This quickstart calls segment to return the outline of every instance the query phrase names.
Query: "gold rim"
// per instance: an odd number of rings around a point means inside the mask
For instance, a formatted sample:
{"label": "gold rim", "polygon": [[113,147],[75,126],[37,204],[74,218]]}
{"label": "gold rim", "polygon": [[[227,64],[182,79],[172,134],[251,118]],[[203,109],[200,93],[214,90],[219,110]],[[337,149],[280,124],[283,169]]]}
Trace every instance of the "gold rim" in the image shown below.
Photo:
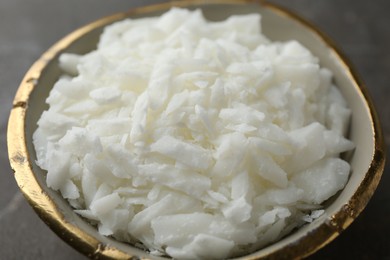
{"label": "gold rim", "polygon": [[370,166],[363,180],[346,205],[342,208],[328,220],[310,231],[310,235],[305,236],[276,248],[266,248],[245,258],[250,259],[260,259],[298,258],[308,256],[324,246],[338,236],[341,231],[348,227],[364,208],[373,194],[378,184],[384,169],[385,159],[385,145],[378,117],[375,111],[373,103],[365,86],[351,65],[331,40],[310,23],[285,8],[259,0],[217,0],[211,1],[199,0],[193,1],[184,1],[154,5],[133,9],[125,13],[121,13],[106,17],[83,27],[75,31],[61,40],[41,56],[28,71],[21,83],[15,97],[9,119],[7,140],[10,164],[15,173],[16,180],[25,197],[44,222],[65,241],[82,253],[92,258],[107,259],[141,259],[131,255],[117,248],[104,244],[75,225],[67,221],[54,202],[40,185],[34,174],[31,163],[26,142],[25,129],[26,112],[28,108],[28,100],[42,72],[50,61],[56,58],[58,54],[76,40],[85,34],[103,26],[132,15],[136,15],[168,9],[172,6],[180,6],[185,7],[202,4],[233,4],[258,3],[281,15],[295,20],[314,33],[331,48],[334,53],[342,63],[349,78],[363,99],[371,117],[371,127],[374,134],[374,150]]}

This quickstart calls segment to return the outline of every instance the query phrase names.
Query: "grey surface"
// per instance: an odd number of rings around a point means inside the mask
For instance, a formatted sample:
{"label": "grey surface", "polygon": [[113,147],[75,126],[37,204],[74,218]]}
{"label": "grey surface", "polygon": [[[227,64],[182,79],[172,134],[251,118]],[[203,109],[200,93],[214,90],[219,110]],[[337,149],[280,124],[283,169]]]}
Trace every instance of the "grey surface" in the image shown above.
{"label": "grey surface", "polygon": [[[62,37],[78,27],[106,15],[156,1],[90,0],[53,1],[47,0],[0,0],[0,156],[0,259],[85,259],[84,257],[60,240],[37,216],[24,199],[19,191],[8,163],[6,143],[6,131],[9,112],[14,94],[23,76],[30,66],[45,50]],[[366,83],[378,109],[388,148],[390,143],[390,50],[390,1],[386,0],[369,1],[339,0],[293,0],[287,1],[273,0],[294,10],[317,25],[335,41],[353,63]],[[390,188],[390,168],[386,167],[382,180],[377,191],[366,209],[359,217],[340,237],[310,258],[315,259],[390,259]]]}

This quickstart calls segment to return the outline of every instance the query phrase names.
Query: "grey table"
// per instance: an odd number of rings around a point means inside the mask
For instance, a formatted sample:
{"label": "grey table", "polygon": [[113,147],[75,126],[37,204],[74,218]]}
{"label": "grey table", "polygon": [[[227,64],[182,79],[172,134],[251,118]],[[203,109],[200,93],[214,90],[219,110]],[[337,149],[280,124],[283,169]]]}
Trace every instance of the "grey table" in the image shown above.
{"label": "grey table", "polygon": [[[19,191],[8,163],[6,143],[6,131],[9,112],[14,94],[24,74],[33,62],[50,46],[65,35],[80,26],[104,16],[138,6],[159,1],[87,0],[52,1],[48,0],[0,0],[0,9],[0,149],[0,259],[85,259],[84,257],[60,240],[36,215],[24,199]],[[388,50],[390,46],[390,1],[386,0],[367,1],[359,0],[293,0],[287,1],[273,0],[290,8],[316,24],[336,41],[354,64],[368,86],[381,118],[388,148],[390,143],[390,54]],[[390,168],[386,167],[382,180],[374,196],[365,210],[359,217],[342,235],[329,245],[311,257],[311,259],[390,259],[390,188]]]}

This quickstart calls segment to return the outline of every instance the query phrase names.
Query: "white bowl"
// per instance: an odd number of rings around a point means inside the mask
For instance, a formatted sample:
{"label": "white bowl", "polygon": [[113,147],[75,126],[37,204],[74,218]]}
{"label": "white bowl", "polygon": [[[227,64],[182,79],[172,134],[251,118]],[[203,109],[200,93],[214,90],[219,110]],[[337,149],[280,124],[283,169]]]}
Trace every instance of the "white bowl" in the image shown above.
{"label": "white bowl", "polygon": [[365,87],[349,64],[337,50],[331,41],[310,24],[288,11],[274,5],[242,0],[230,1],[200,1],[183,1],[144,7],[101,19],[77,30],[60,41],[47,51],[28,71],[17,92],[9,120],[8,133],[8,146],[10,163],[15,172],[15,177],[22,191],[29,202],[46,224],[51,228],[63,239],[79,251],[92,258],[133,259],[160,259],[137,248],[100,235],[95,228],[79,217],[58,193],[48,188],[45,183],[45,173],[35,163],[36,156],[32,143],[32,134],[36,128],[36,123],[46,106],[45,101],[53,84],[61,74],[58,64],[59,53],[66,52],[84,54],[94,49],[104,26],[128,17],[156,16],[164,12],[173,5],[191,8],[201,8],[209,20],[222,20],[233,14],[261,13],[263,33],[272,40],[282,41],[295,39],[302,43],[318,57],[322,66],[329,68],[333,73],[336,82],[352,110],[352,119],[350,129],[350,137],[356,146],[354,153],[347,158],[352,168],[352,173],[345,188],[325,204],[325,213],[313,222],[302,227],[275,243],[243,257],[243,259],[278,258],[300,258],[311,254],[331,241],[353,221],[366,205],[377,186],[384,168],[384,142],[379,122]]}

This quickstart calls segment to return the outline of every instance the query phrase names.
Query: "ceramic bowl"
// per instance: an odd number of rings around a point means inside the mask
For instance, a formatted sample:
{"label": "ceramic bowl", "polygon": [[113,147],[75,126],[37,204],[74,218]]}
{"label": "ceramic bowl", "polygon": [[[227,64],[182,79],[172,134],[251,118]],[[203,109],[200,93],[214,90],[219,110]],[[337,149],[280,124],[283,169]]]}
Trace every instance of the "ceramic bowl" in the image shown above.
{"label": "ceramic bowl", "polygon": [[31,205],[46,224],[64,240],[79,251],[91,258],[118,259],[160,259],[134,247],[100,235],[95,228],[74,213],[68,203],[56,192],[48,188],[45,183],[45,174],[35,163],[36,156],[32,143],[32,134],[36,128],[36,124],[43,110],[47,108],[45,100],[54,83],[62,75],[58,65],[58,58],[61,53],[66,52],[82,54],[94,49],[104,26],[128,17],[134,18],[159,15],[174,5],[192,9],[200,7],[209,20],[220,20],[234,14],[261,13],[263,33],[272,40],[281,41],[296,39],[310,49],[315,56],[319,57],[321,65],[330,69],[334,75],[334,79],[347,101],[352,112],[349,138],[356,144],[356,149],[347,159],[351,164],[352,172],[346,187],[325,204],[325,213],[313,222],[302,227],[275,243],[255,252],[242,257],[242,259],[260,259],[264,258],[279,259],[301,258],[311,254],[331,241],[350,225],[366,205],[377,186],[384,168],[384,142],[379,122],[372,103],[363,84],[349,64],[330,40],[311,25],[291,12],[280,7],[259,1],[222,0],[217,1],[183,1],[143,7],[101,19],[77,30],[61,40],[51,48],[33,65],[24,78],[17,92],[9,119],[8,136],[9,157],[18,185]]}

